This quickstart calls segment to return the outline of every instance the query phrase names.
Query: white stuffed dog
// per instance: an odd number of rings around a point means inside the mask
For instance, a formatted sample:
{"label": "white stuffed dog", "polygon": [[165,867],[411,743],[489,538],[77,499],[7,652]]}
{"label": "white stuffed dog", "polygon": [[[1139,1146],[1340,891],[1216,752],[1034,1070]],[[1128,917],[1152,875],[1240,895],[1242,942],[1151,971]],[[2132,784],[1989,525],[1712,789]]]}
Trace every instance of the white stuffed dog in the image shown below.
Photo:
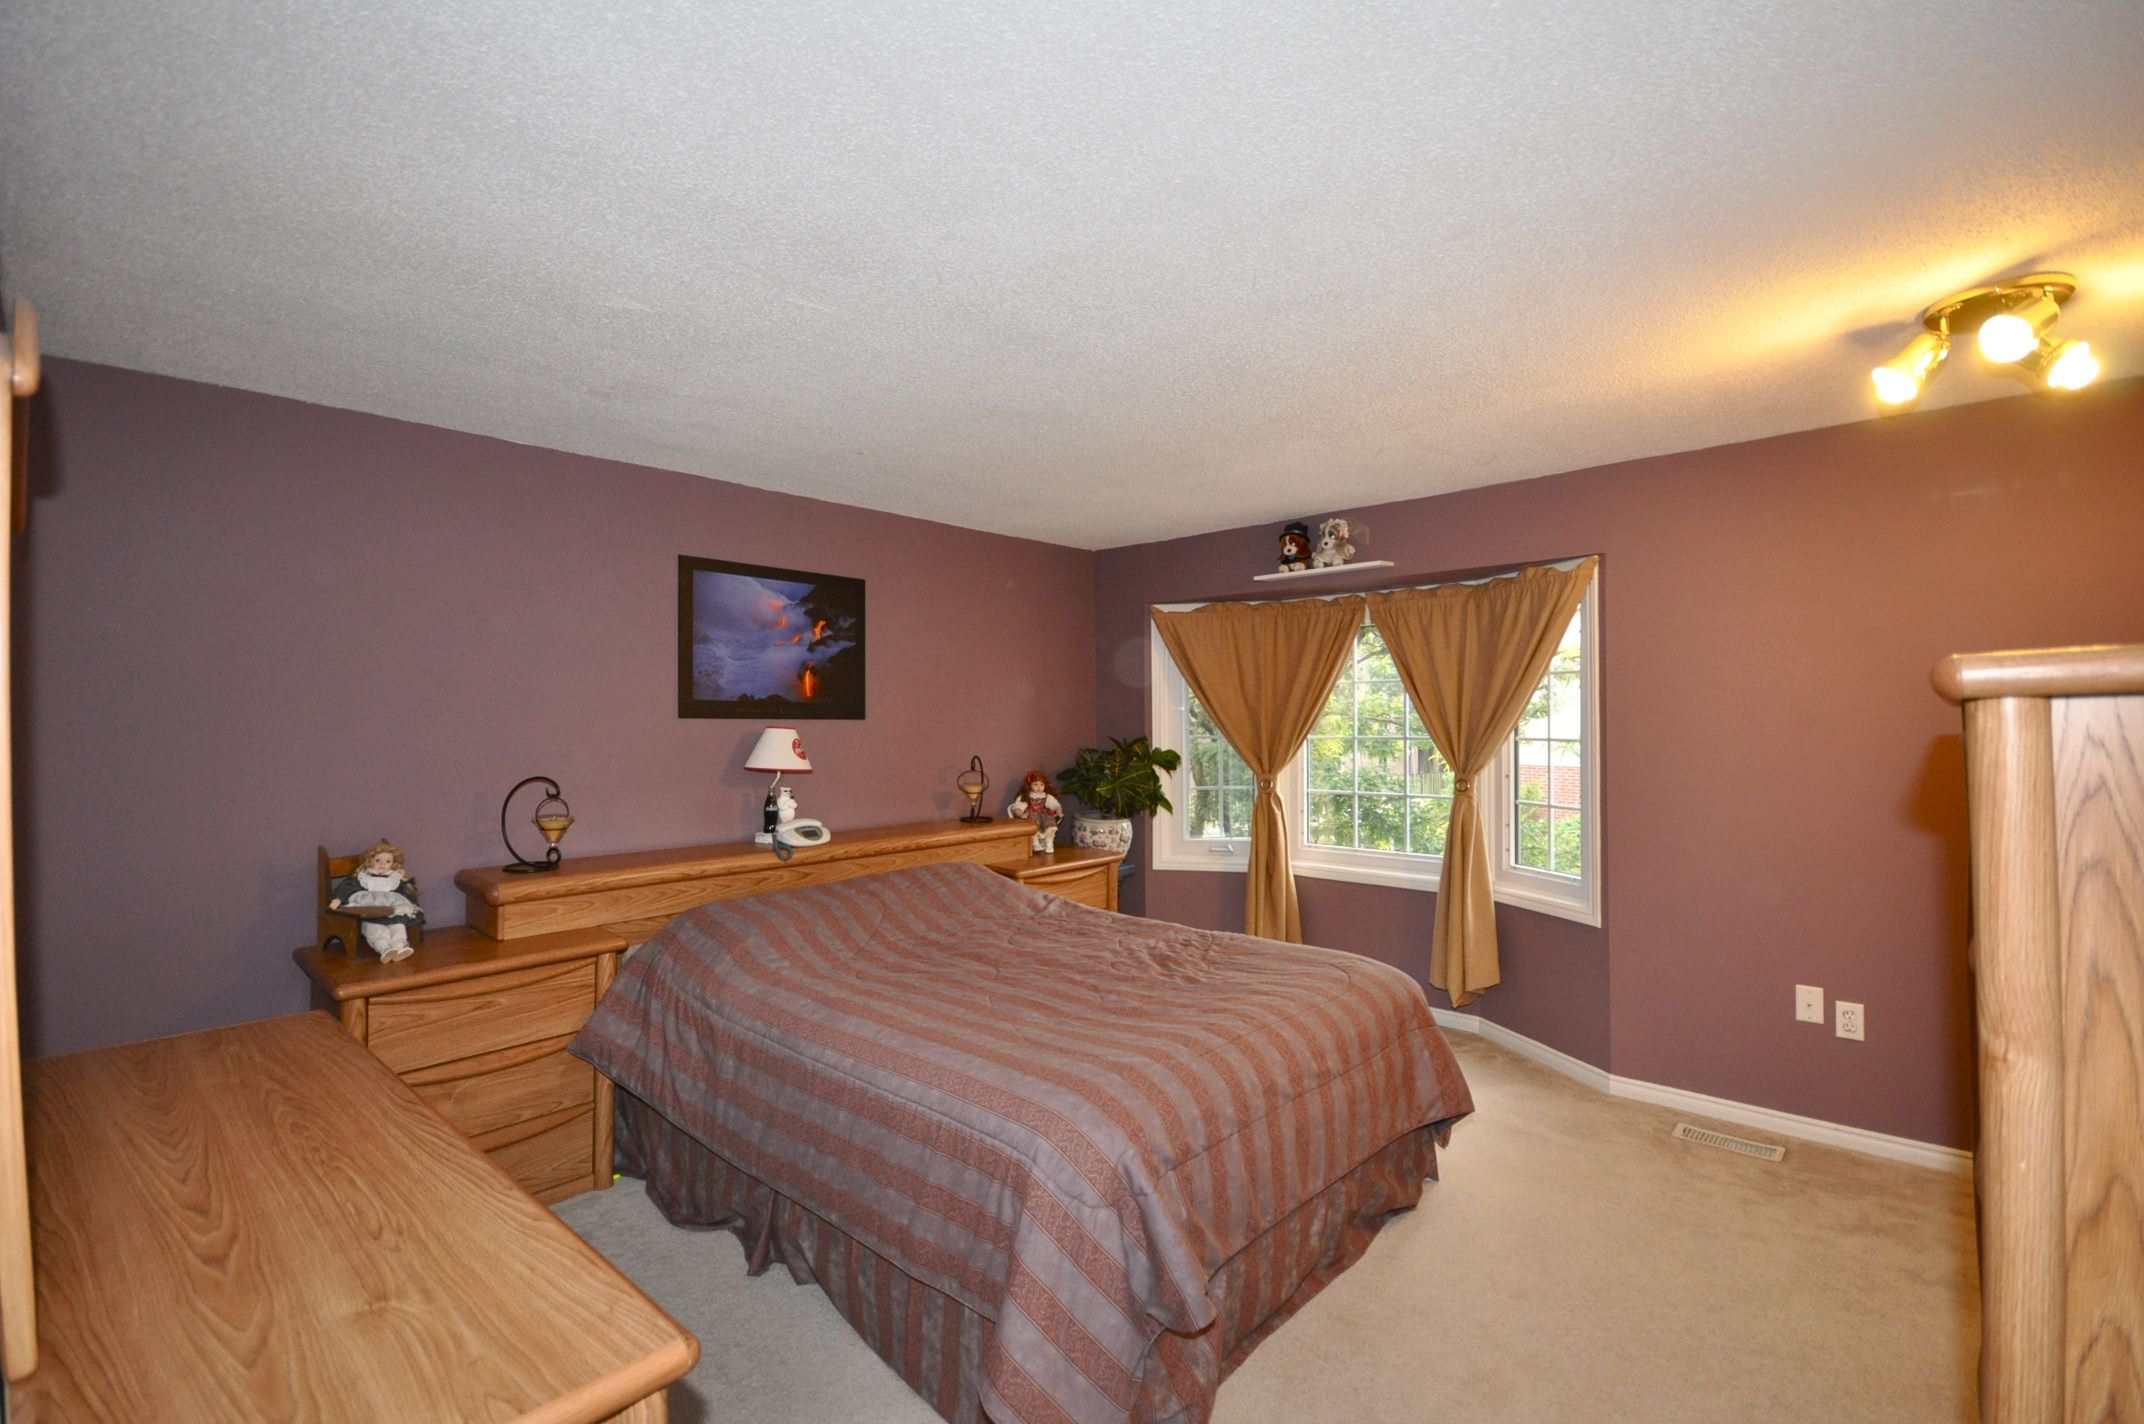
{"label": "white stuffed dog", "polygon": [[1336,517],[1324,520],[1320,526],[1320,532],[1310,564],[1316,568],[1333,567],[1346,564],[1355,557],[1356,547],[1349,541],[1350,529],[1347,519]]}

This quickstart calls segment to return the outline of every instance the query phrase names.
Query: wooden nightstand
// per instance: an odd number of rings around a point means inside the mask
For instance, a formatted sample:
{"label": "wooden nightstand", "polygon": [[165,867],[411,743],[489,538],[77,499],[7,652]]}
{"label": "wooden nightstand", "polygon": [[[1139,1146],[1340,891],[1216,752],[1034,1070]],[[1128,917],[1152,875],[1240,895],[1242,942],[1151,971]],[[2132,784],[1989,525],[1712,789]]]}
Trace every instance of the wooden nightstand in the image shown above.
{"label": "wooden nightstand", "polygon": [[501,942],[465,926],[434,931],[411,957],[391,964],[362,953],[324,955],[312,946],[293,954],[314,984],[314,1004],[337,1016],[343,1028],[539,1200],[548,1204],[612,1182],[612,1084],[566,1049],[613,980],[626,940],[603,929],[580,929]]}
{"label": "wooden nightstand", "polygon": [[991,867],[1031,888],[1053,893],[1076,902],[1112,911],[1118,908],[1117,867],[1124,857],[1122,852],[1075,847],[1060,847],[1052,853],[1031,853],[1025,862]]}

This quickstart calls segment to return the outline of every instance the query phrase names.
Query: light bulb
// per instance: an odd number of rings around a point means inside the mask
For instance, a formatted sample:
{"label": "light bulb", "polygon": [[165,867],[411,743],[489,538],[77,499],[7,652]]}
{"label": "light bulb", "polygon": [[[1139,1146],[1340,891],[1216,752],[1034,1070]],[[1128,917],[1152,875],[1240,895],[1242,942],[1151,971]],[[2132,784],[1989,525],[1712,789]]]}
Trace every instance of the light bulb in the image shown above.
{"label": "light bulb", "polygon": [[1885,405],[1900,406],[1910,404],[1918,399],[1922,391],[1922,382],[1914,376],[1888,366],[1878,366],[1872,370],[1871,375],[1877,399]]}
{"label": "light bulb", "polygon": [[1923,332],[1917,336],[1892,360],[1876,367],[1871,372],[1871,379],[1878,402],[1895,409],[1901,409],[1914,403],[1921,395],[1928,375],[1948,354],[1948,341],[1935,332]]}
{"label": "light bulb", "polygon": [[2055,322],[2060,308],[2042,291],[2013,309],[1989,318],[1979,327],[1978,342],[1981,353],[1989,361],[2001,364],[2016,362],[2032,352],[2038,345],[2042,334]]}
{"label": "light bulb", "polygon": [[2073,391],[2081,389],[2097,378],[2101,372],[2101,362],[2092,354],[2088,341],[2066,341],[2057,346],[2045,375],[2045,383],[2051,389]]}

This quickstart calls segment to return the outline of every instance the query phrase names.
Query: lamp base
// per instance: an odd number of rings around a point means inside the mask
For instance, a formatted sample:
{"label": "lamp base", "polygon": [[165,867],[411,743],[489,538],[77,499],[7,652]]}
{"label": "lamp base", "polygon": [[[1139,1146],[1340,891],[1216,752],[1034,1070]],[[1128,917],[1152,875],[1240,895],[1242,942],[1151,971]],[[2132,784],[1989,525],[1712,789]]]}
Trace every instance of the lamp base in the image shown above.
{"label": "lamp base", "polygon": [[508,873],[541,873],[554,871],[559,868],[560,862],[543,863],[535,864],[522,862],[502,866],[502,870]]}
{"label": "lamp base", "polygon": [[992,823],[995,818],[987,815],[972,815],[959,818],[959,824],[976,825]]}
{"label": "lamp base", "polygon": [[773,833],[763,831],[754,834],[753,839],[755,843],[762,845],[772,845],[775,839]]}

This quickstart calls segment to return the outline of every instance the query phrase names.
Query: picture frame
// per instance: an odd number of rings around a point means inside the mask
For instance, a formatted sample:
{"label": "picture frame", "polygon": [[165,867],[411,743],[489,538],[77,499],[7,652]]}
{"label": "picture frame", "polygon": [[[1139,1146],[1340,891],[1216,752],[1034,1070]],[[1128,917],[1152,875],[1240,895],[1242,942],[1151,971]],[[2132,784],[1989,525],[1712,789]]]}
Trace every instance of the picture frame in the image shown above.
{"label": "picture frame", "polygon": [[865,582],[857,578],[683,555],[678,559],[678,715],[682,718],[734,718],[779,723],[803,719],[862,720],[866,717]]}

